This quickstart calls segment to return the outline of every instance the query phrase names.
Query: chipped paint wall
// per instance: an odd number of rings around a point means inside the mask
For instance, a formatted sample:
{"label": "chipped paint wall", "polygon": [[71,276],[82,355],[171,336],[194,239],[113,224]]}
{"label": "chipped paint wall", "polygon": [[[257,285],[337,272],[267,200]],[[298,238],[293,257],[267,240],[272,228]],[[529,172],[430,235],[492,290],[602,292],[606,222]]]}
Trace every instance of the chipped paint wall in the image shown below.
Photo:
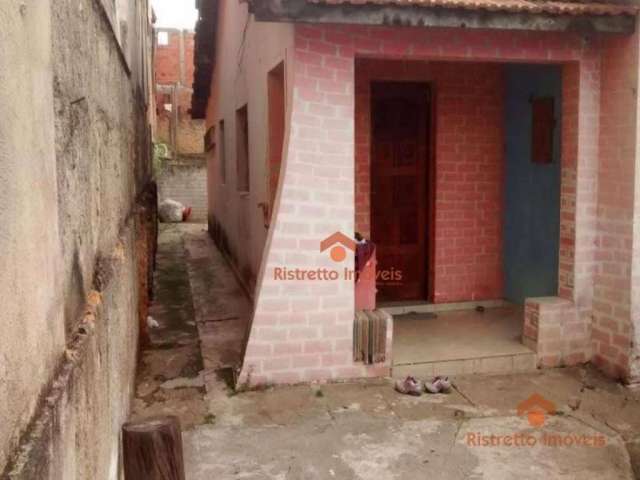
{"label": "chipped paint wall", "polygon": [[0,212],[0,297],[3,303],[3,334],[0,339],[0,471],[14,479],[116,479],[120,469],[119,429],[128,414],[133,385],[138,339],[138,268],[135,254],[136,198],[150,177],[148,112],[150,40],[147,3],[128,1],[127,43],[118,41],[101,0],[10,0],[0,5],[0,117],[12,120],[0,123],[0,198],[2,205]]}

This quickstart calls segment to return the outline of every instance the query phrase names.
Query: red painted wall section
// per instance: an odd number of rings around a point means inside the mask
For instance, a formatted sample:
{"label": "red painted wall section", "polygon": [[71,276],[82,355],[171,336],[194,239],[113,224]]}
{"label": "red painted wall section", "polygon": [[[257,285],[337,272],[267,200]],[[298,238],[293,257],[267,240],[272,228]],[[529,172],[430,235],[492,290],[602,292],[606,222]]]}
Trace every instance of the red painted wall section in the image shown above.
{"label": "red painted wall section", "polygon": [[501,298],[503,293],[502,274],[502,202],[504,161],[503,102],[504,90],[502,65],[495,63],[429,62],[359,59],[356,64],[356,229],[368,237],[370,230],[370,84],[372,80],[425,81],[432,85],[435,122],[435,183],[435,235],[433,249],[433,301],[446,302]]}

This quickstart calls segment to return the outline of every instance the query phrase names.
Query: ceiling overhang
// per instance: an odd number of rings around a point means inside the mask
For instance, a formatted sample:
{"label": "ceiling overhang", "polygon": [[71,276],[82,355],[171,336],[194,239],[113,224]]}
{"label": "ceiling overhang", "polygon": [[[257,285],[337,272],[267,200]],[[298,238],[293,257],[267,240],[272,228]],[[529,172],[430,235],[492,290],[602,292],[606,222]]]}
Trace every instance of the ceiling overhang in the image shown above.
{"label": "ceiling overhang", "polygon": [[568,32],[629,34],[635,32],[636,14],[629,13],[633,7],[626,7],[625,13],[617,13],[616,4],[611,4],[611,13],[590,13],[585,9],[581,9],[586,13],[551,13],[543,11],[511,11],[492,8],[462,8],[454,2],[447,6],[435,6],[409,2],[401,3],[374,1],[364,2],[305,0],[249,0],[250,10],[258,21],[348,24],[390,26],[433,27],[540,31],[564,31]]}

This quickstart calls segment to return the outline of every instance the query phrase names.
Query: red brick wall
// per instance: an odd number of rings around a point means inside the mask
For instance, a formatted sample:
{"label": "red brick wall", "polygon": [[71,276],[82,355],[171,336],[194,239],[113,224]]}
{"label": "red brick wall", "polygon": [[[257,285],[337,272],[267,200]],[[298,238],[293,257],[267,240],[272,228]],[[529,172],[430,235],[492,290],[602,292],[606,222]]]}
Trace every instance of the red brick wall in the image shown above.
{"label": "red brick wall", "polygon": [[438,302],[502,298],[502,251],[503,131],[503,105],[504,91],[502,66],[494,63],[413,62],[403,61],[361,59],[356,62],[356,228],[367,237],[370,232],[370,137],[370,102],[369,85],[372,80],[428,81],[432,86],[435,105],[435,219],[434,258],[433,301]]}
{"label": "red brick wall", "polygon": [[[168,85],[179,84],[184,87],[191,88],[193,83],[194,69],[194,33],[188,31],[172,30],[165,30],[161,29],[156,32],[156,39],[159,31],[169,32],[169,45],[163,46],[156,43],[156,52],[154,69],[156,83],[162,85]],[[184,35],[184,78],[181,78],[181,74],[180,63],[181,59],[180,46],[180,36]],[[190,105],[191,93],[179,95],[180,106],[186,110]],[[160,97],[158,104],[163,103]]]}
{"label": "red brick wall", "polygon": [[185,48],[185,82],[185,86],[192,87],[193,83],[195,67],[194,59],[195,39],[195,35],[191,33],[186,35],[184,40]]}
{"label": "red brick wall", "polygon": [[[156,44],[155,66],[156,82],[160,84],[171,84],[180,82],[180,45],[179,41],[180,31],[168,31],[169,40],[169,44],[164,46]],[[156,36],[157,39],[157,31]]]}
{"label": "red brick wall", "polygon": [[[203,154],[204,121],[191,119],[190,112],[194,71],[194,32],[171,29],[157,29],[156,34],[155,80],[157,85],[156,102],[158,115],[157,120],[156,140],[169,145],[174,153],[185,154]],[[159,45],[157,39],[160,32],[168,33],[169,45]],[[172,111],[165,110],[164,103],[172,104]],[[181,45],[184,49],[181,55]]]}
{"label": "red brick wall", "polygon": [[[187,31],[182,32],[178,30],[160,30],[169,32],[169,44],[165,46],[156,45],[155,70],[157,83],[164,84],[169,84],[181,82],[185,86],[191,86],[193,82],[194,70],[194,33]],[[184,80],[180,78],[180,34],[184,35],[184,48],[185,76]]]}
{"label": "red brick wall", "polygon": [[598,197],[598,225],[596,241],[598,256],[593,303],[593,332],[594,362],[610,375],[634,381],[640,381],[640,359],[635,346],[635,356],[631,347],[637,344],[638,337],[634,338],[634,313],[637,330],[639,309],[636,303],[634,312],[633,296],[638,294],[637,272],[633,275],[632,269],[634,257],[639,256],[637,245],[634,253],[634,207],[637,184],[637,169],[638,59],[638,34],[624,38],[611,38],[604,42],[602,61],[602,92],[600,106],[602,114],[600,126],[600,151]]}

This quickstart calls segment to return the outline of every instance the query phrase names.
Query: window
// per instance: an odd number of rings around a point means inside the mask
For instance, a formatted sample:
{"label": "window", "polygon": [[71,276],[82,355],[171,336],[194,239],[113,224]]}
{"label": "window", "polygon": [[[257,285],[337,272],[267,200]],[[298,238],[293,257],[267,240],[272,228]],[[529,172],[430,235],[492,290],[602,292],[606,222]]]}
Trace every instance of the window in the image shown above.
{"label": "window", "polygon": [[531,102],[532,106],[532,162],[538,164],[549,164],[553,163],[553,152],[555,119],[554,118],[554,98],[549,97],[543,98],[532,98]]}
{"label": "window", "polygon": [[249,192],[250,186],[249,181],[250,177],[249,172],[249,142],[248,119],[248,109],[246,105],[236,111],[236,139],[237,183],[237,190],[241,192]]}
{"label": "window", "polygon": [[158,40],[157,39],[158,46],[165,46],[169,45],[169,33],[166,31],[159,31],[157,36]]}
{"label": "window", "polygon": [[281,63],[268,73],[268,111],[269,149],[267,170],[268,174],[268,198],[270,209],[273,210],[279,178],[284,140],[285,124],[285,74],[284,63]]}
{"label": "window", "polygon": [[219,137],[218,142],[218,150],[219,170],[221,182],[222,184],[226,184],[226,160],[225,137],[225,133],[224,120],[220,120],[218,133]]}

